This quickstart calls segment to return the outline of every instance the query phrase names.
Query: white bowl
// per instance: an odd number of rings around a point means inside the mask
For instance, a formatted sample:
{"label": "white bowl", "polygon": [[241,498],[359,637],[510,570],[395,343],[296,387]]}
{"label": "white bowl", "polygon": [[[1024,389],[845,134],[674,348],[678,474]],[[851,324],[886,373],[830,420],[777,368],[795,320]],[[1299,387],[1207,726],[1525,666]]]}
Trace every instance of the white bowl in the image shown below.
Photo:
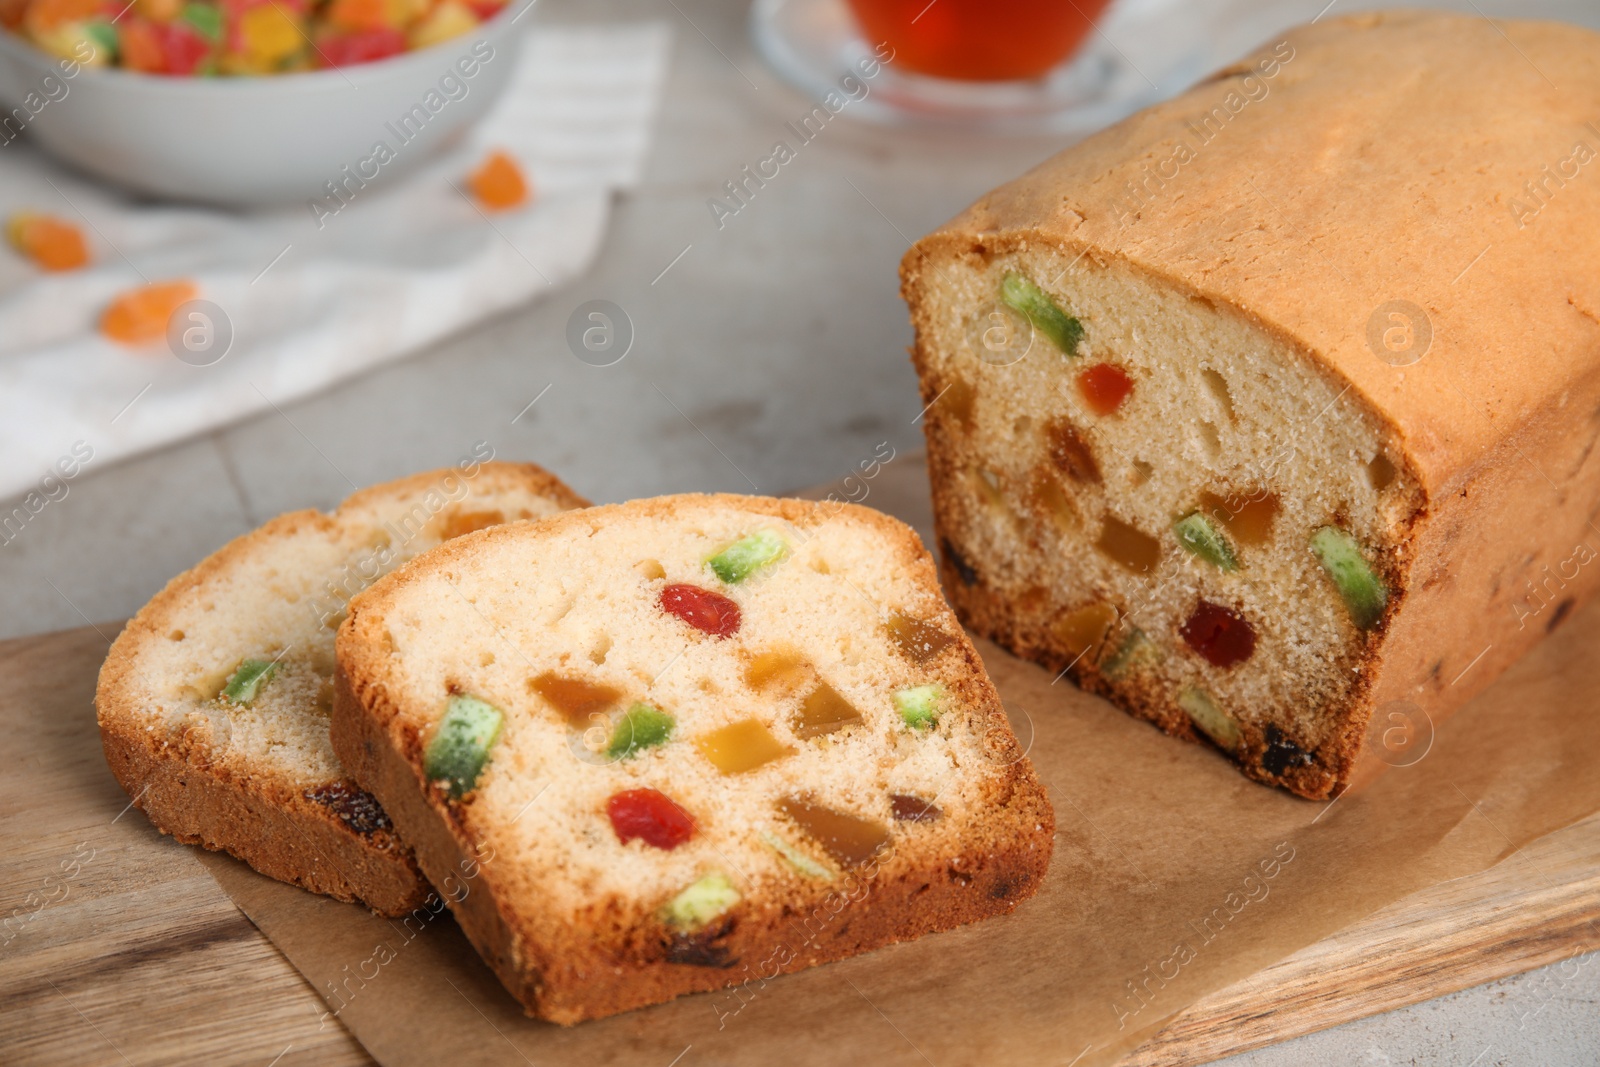
{"label": "white bowl", "polygon": [[88,68],[55,58],[9,32],[0,31],[0,151],[24,125],[27,137],[46,152],[98,177],[142,194],[236,206],[255,206],[324,199],[330,182],[354,190],[360,183],[387,182],[441,149],[484,113],[508,84],[521,45],[520,27],[512,24],[525,6],[515,0],[469,34],[418,51],[344,68],[264,76],[169,77],[109,68]]}

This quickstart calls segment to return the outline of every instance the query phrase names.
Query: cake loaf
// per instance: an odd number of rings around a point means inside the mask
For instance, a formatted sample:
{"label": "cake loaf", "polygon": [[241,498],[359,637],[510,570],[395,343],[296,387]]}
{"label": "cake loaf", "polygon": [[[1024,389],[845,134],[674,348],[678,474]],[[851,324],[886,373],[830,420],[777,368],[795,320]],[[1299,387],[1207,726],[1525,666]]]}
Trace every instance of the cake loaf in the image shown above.
{"label": "cake loaf", "polygon": [[[757,988],[779,974],[1009,911],[1036,890],[1051,855],[1054,815],[975,651],[939,593],[933,561],[909,527],[863,507],[748,497],[687,495],[631,502],[473,534],[419,557],[357,598],[339,634],[333,741],[346,766],[381,801],[473,944],[528,1013],[564,1025],[727,985]],[[713,1006],[721,1017],[743,1003],[731,993]]]}
{"label": "cake loaf", "polygon": [[423,904],[429,888],[380,805],[346,775],[329,740],[335,636],[350,597],[403,560],[454,536],[489,525],[542,516],[587,503],[537,465],[468,460],[456,467],[417,475],[357,492],[331,513],[308,510],[286,514],[233,541],[171,582],[130,621],[113,644],[99,678],[96,707],[106,757],[119,782],[157,828],[182,841],[232,853],[266,875],[347,901],[359,900],[385,915],[401,915]]}
{"label": "cake loaf", "polygon": [[1344,789],[1369,736],[1421,751],[1427,731],[1562,621],[1595,589],[1600,481],[1600,175],[1600,35],[1569,26],[1403,11],[1326,19],[1290,33],[1176,98],[1126,119],[992,192],[908,251],[901,277],[914,324],[935,510],[947,590],[966,624],[1176,735],[1213,742],[1252,777],[1319,799]]}

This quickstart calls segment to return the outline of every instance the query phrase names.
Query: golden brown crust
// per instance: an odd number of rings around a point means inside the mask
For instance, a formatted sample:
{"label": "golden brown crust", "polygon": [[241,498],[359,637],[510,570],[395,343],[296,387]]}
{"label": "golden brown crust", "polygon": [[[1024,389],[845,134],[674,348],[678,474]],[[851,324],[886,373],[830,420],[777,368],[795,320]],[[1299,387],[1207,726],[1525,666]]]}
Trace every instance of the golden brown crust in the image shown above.
{"label": "golden brown crust", "polygon": [[[328,514],[309,509],[282,515],[231,541],[191,569],[176,576],[129,621],[112,646],[100,672],[95,701],[105,755],[120,784],[158,829],[184,842],[232,854],[268,876],[346,901],[360,901],[388,917],[408,913],[423,903],[430,891],[411,854],[375,803],[349,783],[347,794],[336,781],[306,791],[270,773],[239,775],[210,761],[205,744],[156,738],[142,721],[139,676],[142,655],[169,632],[176,610],[265,545],[308,528],[327,532],[338,528],[340,515],[375,502],[425,492],[457,468],[420,473],[361,490]],[[520,486],[572,509],[588,503],[538,465],[490,461],[477,464],[475,476]]]}
{"label": "golden brown crust", "polygon": [[[883,854],[846,876],[837,890],[764,901],[759,908],[740,906],[734,920],[692,939],[662,940],[659,924],[635,902],[598,901],[575,916],[531,915],[495,865],[492,849],[474,824],[472,805],[450,803],[425,779],[422,740],[404,721],[392,695],[383,614],[421,573],[465,565],[477,546],[495,538],[527,536],[529,529],[491,528],[444,545],[391,574],[355,600],[339,634],[332,734],[335,749],[354,777],[383,801],[435,886],[452,878],[459,891],[444,893],[469,940],[530,1015],[568,1025],[685,995],[760,980],[1009,911],[1035,892],[1049,863],[1054,831],[1054,813],[1029,761],[1012,736],[997,695],[970,640],[958,638],[966,670],[957,687],[994,733],[986,736],[1003,768],[986,781],[985,807],[993,816],[957,856],[941,856],[910,846]],[[936,590],[934,563],[912,529],[873,510],[849,505],[722,495],[664,497],[555,516],[539,521],[540,532],[581,524],[598,528],[621,516],[671,515],[686,502],[735,507],[801,523],[829,510],[882,531],[903,552],[903,565],[927,590]],[[855,906],[870,894],[871,907]]]}
{"label": "golden brown crust", "polygon": [[[1249,725],[1235,757],[1245,773],[1315,799],[1335,795],[1360,776],[1370,717],[1392,702],[1408,702],[1437,723],[1473,695],[1595,591],[1600,569],[1583,565],[1600,550],[1600,462],[1591,456],[1600,426],[1600,251],[1575,236],[1600,226],[1600,183],[1542,176],[1582,143],[1587,160],[1600,150],[1600,36],[1573,26],[1395,10],[1329,19],[1294,31],[1176,98],[1135,115],[998,188],[909,250],[902,264],[902,288],[920,339],[913,355],[927,403],[939,392],[922,345],[935,323],[923,280],[930,263],[1044,247],[1102,269],[1117,265],[1247,321],[1296,352],[1303,366],[1358,402],[1420,499],[1393,536],[1394,556],[1383,562],[1392,596],[1383,625],[1364,649],[1354,690],[1329,715],[1338,724],[1307,765],[1271,775],[1260,765],[1267,739]],[[946,586],[963,622],[1015,652],[1061,671],[1073,658],[1018,606],[964,579],[948,544],[941,545]],[[1432,342],[1421,360],[1399,368],[1381,359],[1368,341],[1369,321],[1391,299],[1421,307]],[[1077,681],[1170,733],[1198,741],[1188,717],[1127,679],[1112,689],[1091,659],[1073,668]],[[958,526],[950,443],[931,418],[925,422],[937,525],[942,538]],[[1151,177],[1153,161],[1168,158],[1181,143],[1196,151],[1175,173]],[[1221,128],[1196,143],[1197,131],[1232,94]],[[1392,78],[1394,56],[1405,56],[1407,78]],[[1355,209],[1347,190],[1372,188]]]}

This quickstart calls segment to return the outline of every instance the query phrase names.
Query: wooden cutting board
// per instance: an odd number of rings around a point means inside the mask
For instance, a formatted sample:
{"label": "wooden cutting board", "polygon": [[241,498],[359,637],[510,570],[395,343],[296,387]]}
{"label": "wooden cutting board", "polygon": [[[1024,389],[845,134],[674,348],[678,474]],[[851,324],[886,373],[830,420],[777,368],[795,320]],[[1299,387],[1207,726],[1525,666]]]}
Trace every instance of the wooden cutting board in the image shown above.
{"label": "wooden cutting board", "polygon": [[[235,907],[190,849],[158,834],[129,804],[102,759],[91,703],[96,673],[117,623],[0,643],[0,729],[10,741],[8,770],[0,779],[0,1060],[12,1064],[233,1063],[290,1067],[296,1064],[371,1064],[364,1050],[337,1022],[321,1023],[325,1005],[311,987]],[[1141,1067],[1200,1063],[1526,970],[1600,947],[1600,822],[1600,815],[1537,841],[1484,873],[1430,888],[1190,1006],[1127,1062]],[[920,469],[874,485],[871,503],[904,514],[891,496],[919,494]]]}

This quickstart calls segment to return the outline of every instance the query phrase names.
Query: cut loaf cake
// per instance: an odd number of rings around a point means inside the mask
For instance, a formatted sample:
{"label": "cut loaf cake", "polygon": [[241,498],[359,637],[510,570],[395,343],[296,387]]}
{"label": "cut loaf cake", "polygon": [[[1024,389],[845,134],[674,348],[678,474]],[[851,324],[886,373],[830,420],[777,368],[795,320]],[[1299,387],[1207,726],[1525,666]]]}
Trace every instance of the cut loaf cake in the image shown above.
{"label": "cut loaf cake", "polygon": [[114,643],[100,675],[95,703],[106,757],[119,782],[158,828],[184,842],[227,851],[272,877],[347,901],[358,900],[389,916],[421,906],[429,889],[379,804],[351,781],[334,754],[329,737],[335,635],[350,597],[403,560],[456,535],[496,523],[548,515],[587,504],[537,465],[470,460],[453,467],[387,483],[356,493],[330,514],[309,510],[286,514],[235,540],[173,581],[132,619]]}
{"label": "cut loaf cake", "polygon": [[977,655],[938,590],[933,562],[910,528],[867,508],[750,497],[691,495],[642,500],[474,534],[417,559],[358,597],[339,635],[333,743],[354,776],[381,800],[479,952],[531,1015],[567,1024],[666,1000],[680,994],[751,982],[1011,910],[1036,889],[1052,851],[1053,813]]}
{"label": "cut loaf cake", "polygon": [[950,598],[968,625],[1180,736],[1211,739],[1253,777],[1320,799],[1346,787],[1365,743],[1393,764],[1425,753],[1430,728],[1563,619],[1596,585],[1600,493],[1600,245],[1600,172],[1600,36],[1569,26],[1394,11],[1327,19],[1296,31],[1175,98],[1092,137],[990,194],[909,250],[901,269],[915,333],[937,526]]}

